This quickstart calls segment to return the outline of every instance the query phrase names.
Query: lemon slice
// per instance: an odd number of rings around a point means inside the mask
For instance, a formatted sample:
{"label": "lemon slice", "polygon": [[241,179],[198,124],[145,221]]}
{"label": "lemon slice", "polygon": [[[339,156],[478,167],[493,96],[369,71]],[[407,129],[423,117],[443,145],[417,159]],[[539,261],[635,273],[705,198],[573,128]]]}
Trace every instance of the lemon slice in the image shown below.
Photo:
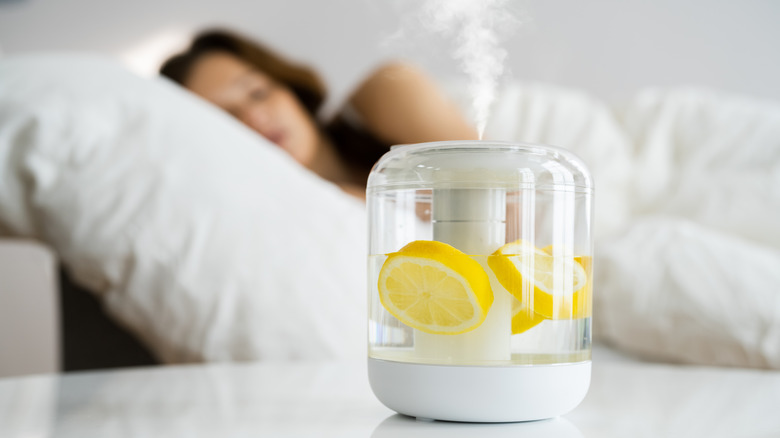
{"label": "lemon slice", "polygon": [[[503,246],[488,258],[488,265],[494,273],[499,283],[517,299],[535,313],[545,318],[554,319],[569,319],[582,316],[586,310],[584,305],[588,300],[581,297],[587,292],[581,292],[588,282],[587,273],[581,264],[572,256],[555,256],[524,241],[519,240]],[[527,292],[523,293],[524,282],[526,282]],[[529,293],[532,284],[533,292]]]}
{"label": "lemon slice", "polygon": [[480,264],[452,246],[436,241],[414,241],[403,247],[400,251],[390,254],[380,270],[378,281],[379,298],[386,310],[406,325],[428,333],[455,335],[473,330],[483,322],[493,301],[493,294],[488,276]]}

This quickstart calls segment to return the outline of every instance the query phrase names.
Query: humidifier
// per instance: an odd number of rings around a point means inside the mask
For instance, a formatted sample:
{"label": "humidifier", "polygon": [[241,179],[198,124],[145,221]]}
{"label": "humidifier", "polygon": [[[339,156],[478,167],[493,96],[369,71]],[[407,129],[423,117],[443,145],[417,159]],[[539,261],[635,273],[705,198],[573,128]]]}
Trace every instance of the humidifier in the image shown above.
{"label": "humidifier", "polygon": [[478,141],[457,141],[395,146],[373,167],[366,190],[369,220],[368,291],[368,369],[371,388],[380,401],[395,412],[423,419],[469,422],[507,422],[538,420],[562,415],[579,405],[588,390],[591,372],[592,233],[593,183],[583,162],[565,149],[531,144]]}

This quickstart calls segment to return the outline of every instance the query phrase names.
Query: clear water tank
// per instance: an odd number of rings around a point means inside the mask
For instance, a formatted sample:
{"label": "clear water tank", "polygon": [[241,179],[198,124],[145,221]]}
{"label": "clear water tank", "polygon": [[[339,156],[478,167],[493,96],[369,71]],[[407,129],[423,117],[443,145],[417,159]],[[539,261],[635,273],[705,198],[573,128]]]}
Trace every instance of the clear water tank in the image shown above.
{"label": "clear water tank", "polygon": [[583,162],[567,150],[542,145],[481,141],[458,141],[395,146],[375,165],[368,180],[367,199],[369,218],[369,322],[368,370],[371,387],[380,401],[397,412],[419,418],[471,422],[499,422],[537,420],[562,415],[580,404],[589,387],[591,367],[591,343],[593,182]]}

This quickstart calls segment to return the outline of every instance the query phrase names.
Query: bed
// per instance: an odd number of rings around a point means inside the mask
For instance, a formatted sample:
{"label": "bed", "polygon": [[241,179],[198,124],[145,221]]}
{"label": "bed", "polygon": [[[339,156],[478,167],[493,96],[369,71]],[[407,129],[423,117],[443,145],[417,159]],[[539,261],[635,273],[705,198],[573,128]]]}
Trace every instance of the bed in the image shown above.
{"label": "bed", "polygon": [[[110,318],[148,349],[156,362],[175,363],[208,361],[345,359],[365,356],[365,210],[363,204],[316,177],[232,119],[163,79],[140,76],[106,54],[74,54],[61,51],[45,54],[11,54],[0,59],[0,237],[33,239],[51,249],[69,278],[90,293]],[[589,164],[597,183],[594,340],[649,360],[780,369],[780,205],[780,105],[777,100],[699,87],[622,88],[622,100],[609,100],[580,86],[562,86],[521,77],[502,84],[486,138],[553,144],[571,149]],[[338,81],[353,79],[373,55],[347,62],[349,73],[325,67],[327,75],[340,75]],[[461,82],[448,85],[452,98],[466,106]]]}

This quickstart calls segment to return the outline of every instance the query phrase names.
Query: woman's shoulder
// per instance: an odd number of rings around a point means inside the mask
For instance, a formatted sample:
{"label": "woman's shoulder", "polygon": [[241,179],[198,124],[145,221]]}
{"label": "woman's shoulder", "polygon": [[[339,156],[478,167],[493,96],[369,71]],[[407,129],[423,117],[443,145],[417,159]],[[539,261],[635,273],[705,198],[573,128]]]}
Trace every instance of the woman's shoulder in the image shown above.
{"label": "woman's shoulder", "polygon": [[369,71],[365,78],[363,84],[375,80],[383,81],[388,80],[402,80],[411,77],[422,76],[426,76],[424,70],[414,63],[401,59],[387,60],[379,64]]}
{"label": "woman's shoulder", "polygon": [[477,138],[476,131],[464,117],[458,105],[447,95],[434,78],[417,65],[401,60],[394,60],[382,64],[375,68],[359,85],[348,100],[344,110],[350,113],[352,118],[360,121],[362,125],[379,137],[387,140],[392,143],[412,143],[428,141]]}
{"label": "woman's shoulder", "polygon": [[383,61],[367,70],[358,80],[354,86],[349,88],[347,93],[335,102],[331,102],[329,111],[324,116],[325,120],[337,117],[342,117],[359,124],[361,123],[361,111],[355,104],[367,99],[372,100],[377,96],[377,92],[386,91],[390,88],[401,88],[405,90],[405,86],[399,87],[400,82],[407,81],[411,78],[424,76],[423,71],[413,63],[399,59],[392,59]]}
{"label": "woman's shoulder", "polygon": [[400,82],[407,81],[412,77],[425,75],[422,70],[410,62],[398,59],[384,61],[370,69],[352,89],[343,101],[324,118],[329,123],[339,120],[353,126],[362,128],[366,125],[364,120],[367,100],[372,103],[368,106],[374,107],[373,101],[379,100],[381,94],[387,94],[390,88],[401,89],[404,93],[407,86],[401,86]]}
{"label": "woman's shoulder", "polygon": [[347,103],[354,103],[364,98],[370,98],[376,95],[404,94],[409,92],[420,85],[427,87],[434,86],[434,82],[424,70],[413,63],[403,60],[390,60],[382,63],[372,69],[354,89]]}

